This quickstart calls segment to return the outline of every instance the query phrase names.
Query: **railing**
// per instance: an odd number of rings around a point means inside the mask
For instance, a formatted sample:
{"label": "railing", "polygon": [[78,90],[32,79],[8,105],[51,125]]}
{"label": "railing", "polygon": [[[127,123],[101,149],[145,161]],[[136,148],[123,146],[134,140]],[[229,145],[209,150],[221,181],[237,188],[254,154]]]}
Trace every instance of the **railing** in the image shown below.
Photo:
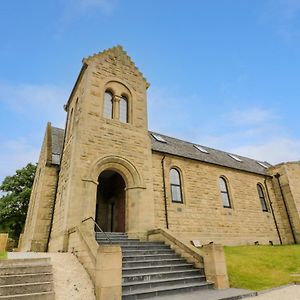
{"label": "railing", "polygon": [[[98,230],[99,228],[99,231],[103,233],[108,241],[109,241],[111,245],[112,243],[112,242],[108,235],[107,236],[106,232],[104,232],[94,219],[93,217],[89,217],[87,218],[83,220],[82,219],[82,223],[83,223],[88,220],[91,219],[94,223],[97,228]],[[96,232],[97,234],[97,231]]]}

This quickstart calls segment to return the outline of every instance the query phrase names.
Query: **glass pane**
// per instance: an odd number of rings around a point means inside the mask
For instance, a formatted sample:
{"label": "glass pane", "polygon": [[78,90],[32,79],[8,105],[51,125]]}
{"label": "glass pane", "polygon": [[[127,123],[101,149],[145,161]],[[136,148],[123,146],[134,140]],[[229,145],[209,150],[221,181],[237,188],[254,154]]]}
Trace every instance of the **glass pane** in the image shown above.
{"label": "glass pane", "polygon": [[108,118],[112,118],[113,116],[113,97],[111,93],[107,92],[106,91],[104,98],[104,108],[103,113],[104,117]]}
{"label": "glass pane", "polygon": [[259,185],[257,185],[257,189],[258,191],[259,197],[264,197],[263,190],[262,192],[262,187]]}
{"label": "glass pane", "polygon": [[123,96],[120,100],[120,121],[126,123],[128,122],[128,104],[127,99]]}
{"label": "glass pane", "polygon": [[222,192],[226,192],[227,194],[227,188],[225,180],[223,178],[219,178],[219,184],[221,193]]}
{"label": "glass pane", "polygon": [[170,178],[171,184],[173,184],[180,185],[180,181],[179,172],[175,169],[171,169],[170,172]]}
{"label": "glass pane", "polygon": [[172,197],[172,201],[179,202],[183,201],[181,199],[181,193],[180,186],[176,186],[172,185],[171,187]]}
{"label": "glass pane", "polygon": [[229,198],[227,193],[221,193],[223,202],[223,206],[226,207],[230,207],[230,203]]}
{"label": "glass pane", "polygon": [[267,211],[267,206],[266,205],[265,198],[263,197],[260,198],[262,209],[263,211]]}

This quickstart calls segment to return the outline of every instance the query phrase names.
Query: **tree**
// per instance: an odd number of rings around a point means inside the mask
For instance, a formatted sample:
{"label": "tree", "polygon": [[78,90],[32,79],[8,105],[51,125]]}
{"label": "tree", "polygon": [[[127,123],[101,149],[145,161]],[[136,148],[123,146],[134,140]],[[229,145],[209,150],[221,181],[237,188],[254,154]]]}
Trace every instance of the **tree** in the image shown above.
{"label": "tree", "polygon": [[29,163],[24,168],[17,170],[13,176],[7,176],[4,180],[0,186],[0,190],[4,192],[4,195],[0,197],[0,231],[4,231],[8,232],[13,239],[17,240],[24,226],[25,221],[32,187],[36,170],[36,165]]}

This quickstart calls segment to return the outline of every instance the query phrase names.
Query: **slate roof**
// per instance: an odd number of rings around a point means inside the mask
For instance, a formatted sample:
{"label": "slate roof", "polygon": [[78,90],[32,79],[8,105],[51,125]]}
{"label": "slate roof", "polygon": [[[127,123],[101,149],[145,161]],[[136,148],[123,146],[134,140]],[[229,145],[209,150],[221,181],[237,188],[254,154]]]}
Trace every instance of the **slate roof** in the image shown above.
{"label": "slate roof", "polygon": [[[213,164],[231,168],[254,173],[263,175],[267,175],[266,168],[258,164],[258,161],[249,158],[234,154],[237,157],[243,161],[241,162],[237,161],[227,154],[233,154],[201,145],[181,140],[158,133],[149,131],[152,144],[152,150],[158,152],[177,156]],[[52,127],[52,163],[58,165],[59,165],[63,146],[64,136],[64,130],[60,128]],[[167,142],[165,143],[157,141],[152,135],[152,133],[161,136]],[[194,145],[198,145],[204,148],[209,153],[204,153],[195,148]],[[268,162],[262,162],[266,165],[272,167]]]}
{"label": "slate roof", "polygon": [[64,137],[64,131],[63,129],[51,126],[51,139],[52,143],[51,147],[52,151],[52,164],[57,165],[59,165],[60,164],[60,160],[63,147]]}
{"label": "slate roof", "polygon": [[[234,154],[232,154],[242,160],[242,162],[237,161],[228,155],[233,153],[229,153],[200,145],[181,140],[161,134],[153,132],[149,132],[151,137],[152,146],[152,150],[163,153],[170,154],[182,157],[218,165],[263,175],[267,175],[266,168],[258,164],[256,160]],[[157,141],[152,135],[152,133],[161,136],[167,143]],[[194,145],[198,145],[204,148],[209,153],[203,153],[194,147]],[[267,166],[271,166],[268,162],[262,162]]]}

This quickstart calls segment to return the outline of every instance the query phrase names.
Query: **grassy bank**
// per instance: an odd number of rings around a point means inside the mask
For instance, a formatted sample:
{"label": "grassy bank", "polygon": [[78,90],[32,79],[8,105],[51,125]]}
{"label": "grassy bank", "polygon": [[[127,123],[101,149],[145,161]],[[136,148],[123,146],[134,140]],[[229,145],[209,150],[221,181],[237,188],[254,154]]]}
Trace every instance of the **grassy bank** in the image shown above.
{"label": "grassy bank", "polygon": [[0,259],[6,259],[7,257],[7,252],[0,252]]}
{"label": "grassy bank", "polygon": [[230,285],[233,287],[255,290],[261,290],[287,284],[295,281],[291,274],[300,274],[300,245],[286,245],[284,246],[248,246],[224,247],[226,258]]}

